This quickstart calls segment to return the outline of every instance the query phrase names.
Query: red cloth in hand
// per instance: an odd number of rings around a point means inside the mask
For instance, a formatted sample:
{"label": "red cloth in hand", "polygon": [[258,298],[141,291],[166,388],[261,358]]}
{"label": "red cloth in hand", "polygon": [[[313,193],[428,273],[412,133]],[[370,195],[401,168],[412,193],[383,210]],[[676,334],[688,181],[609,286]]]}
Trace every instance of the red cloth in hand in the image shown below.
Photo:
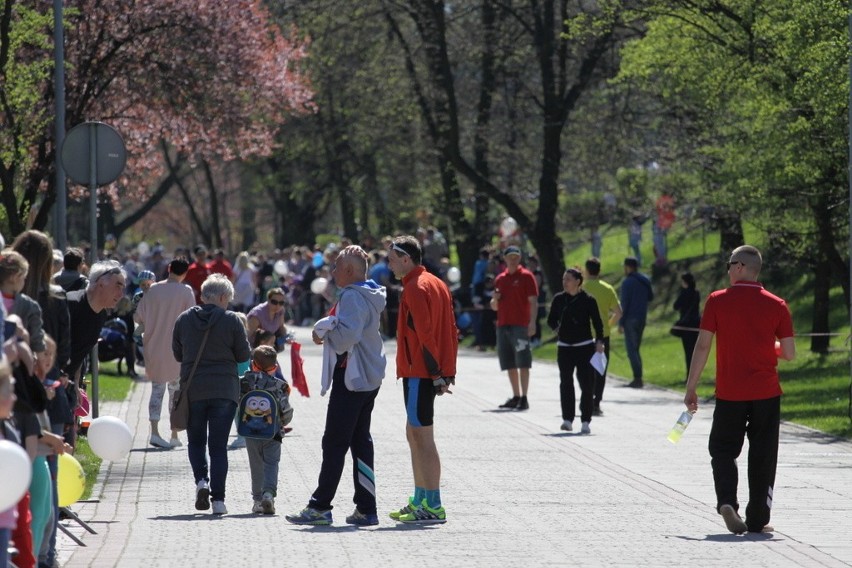
{"label": "red cloth in hand", "polygon": [[304,397],[310,397],[307,381],[303,368],[303,359],[300,354],[301,344],[294,341],[291,345],[291,382],[294,388]]}

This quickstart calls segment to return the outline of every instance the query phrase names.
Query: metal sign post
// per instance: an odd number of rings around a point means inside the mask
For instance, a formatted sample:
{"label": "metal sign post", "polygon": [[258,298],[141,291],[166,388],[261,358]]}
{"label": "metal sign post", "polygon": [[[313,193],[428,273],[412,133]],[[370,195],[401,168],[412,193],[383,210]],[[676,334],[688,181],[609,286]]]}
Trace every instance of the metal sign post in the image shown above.
{"label": "metal sign post", "polygon": [[[90,261],[93,264],[98,261],[98,237],[97,228],[98,200],[97,187],[111,183],[121,175],[126,162],[126,149],[122,138],[114,128],[102,122],[85,122],[74,127],[67,135],[62,145],[61,153],[62,163],[68,176],[77,184],[88,186],[90,193],[90,238],[91,242]],[[96,344],[92,351],[91,417],[98,418],[98,348]]]}

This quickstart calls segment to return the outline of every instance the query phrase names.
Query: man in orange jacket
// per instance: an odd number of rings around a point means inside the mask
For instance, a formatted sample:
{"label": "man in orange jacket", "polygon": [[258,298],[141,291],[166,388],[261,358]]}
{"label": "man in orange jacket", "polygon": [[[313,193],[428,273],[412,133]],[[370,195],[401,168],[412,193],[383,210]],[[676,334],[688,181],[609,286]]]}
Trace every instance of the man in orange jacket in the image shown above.
{"label": "man in orange jacket", "polygon": [[440,458],[434,441],[433,422],[435,397],[451,392],[449,388],[455,380],[458,337],[451,295],[445,283],[425,270],[421,264],[422,250],[417,239],[411,236],[393,238],[388,255],[390,269],[403,283],[397,326],[397,377],[402,377],[407,418],[406,432],[411,454],[415,489],[406,506],[389,514],[391,518],[404,523],[429,524],[446,522],[446,512],[441,502],[440,489]]}

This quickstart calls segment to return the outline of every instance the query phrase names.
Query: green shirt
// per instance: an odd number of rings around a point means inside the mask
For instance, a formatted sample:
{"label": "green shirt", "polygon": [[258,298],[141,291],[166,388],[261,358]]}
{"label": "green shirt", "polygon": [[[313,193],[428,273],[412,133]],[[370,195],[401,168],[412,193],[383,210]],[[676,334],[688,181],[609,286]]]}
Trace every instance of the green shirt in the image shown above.
{"label": "green shirt", "polygon": [[604,329],[604,337],[609,337],[611,327],[609,323],[611,312],[619,306],[619,302],[617,294],[614,288],[609,284],[598,279],[585,279],[581,287],[593,297],[594,297],[597,303]]}

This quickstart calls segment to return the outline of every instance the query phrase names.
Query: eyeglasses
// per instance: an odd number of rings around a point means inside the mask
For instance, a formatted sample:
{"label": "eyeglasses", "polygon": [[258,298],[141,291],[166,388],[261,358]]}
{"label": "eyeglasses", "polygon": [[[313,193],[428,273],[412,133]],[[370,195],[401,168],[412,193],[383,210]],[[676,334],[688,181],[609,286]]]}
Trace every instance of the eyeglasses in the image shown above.
{"label": "eyeglasses", "polygon": [[745,263],[744,263],[740,261],[730,261],[726,263],[727,265],[727,270],[730,270],[731,267],[738,264],[744,266],[746,266]]}
{"label": "eyeglasses", "polygon": [[286,305],[285,304],[286,302],[282,300],[279,300],[269,299],[268,302],[273,305],[280,306]]}
{"label": "eyeglasses", "polygon": [[115,268],[110,269],[102,274],[96,278],[95,282],[97,282],[102,278],[106,276],[111,275],[121,274],[122,272],[120,268],[116,267],[113,267]]}
{"label": "eyeglasses", "polygon": [[391,247],[391,249],[396,251],[405,256],[411,257],[410,253],[395,243],[393,243]]}

